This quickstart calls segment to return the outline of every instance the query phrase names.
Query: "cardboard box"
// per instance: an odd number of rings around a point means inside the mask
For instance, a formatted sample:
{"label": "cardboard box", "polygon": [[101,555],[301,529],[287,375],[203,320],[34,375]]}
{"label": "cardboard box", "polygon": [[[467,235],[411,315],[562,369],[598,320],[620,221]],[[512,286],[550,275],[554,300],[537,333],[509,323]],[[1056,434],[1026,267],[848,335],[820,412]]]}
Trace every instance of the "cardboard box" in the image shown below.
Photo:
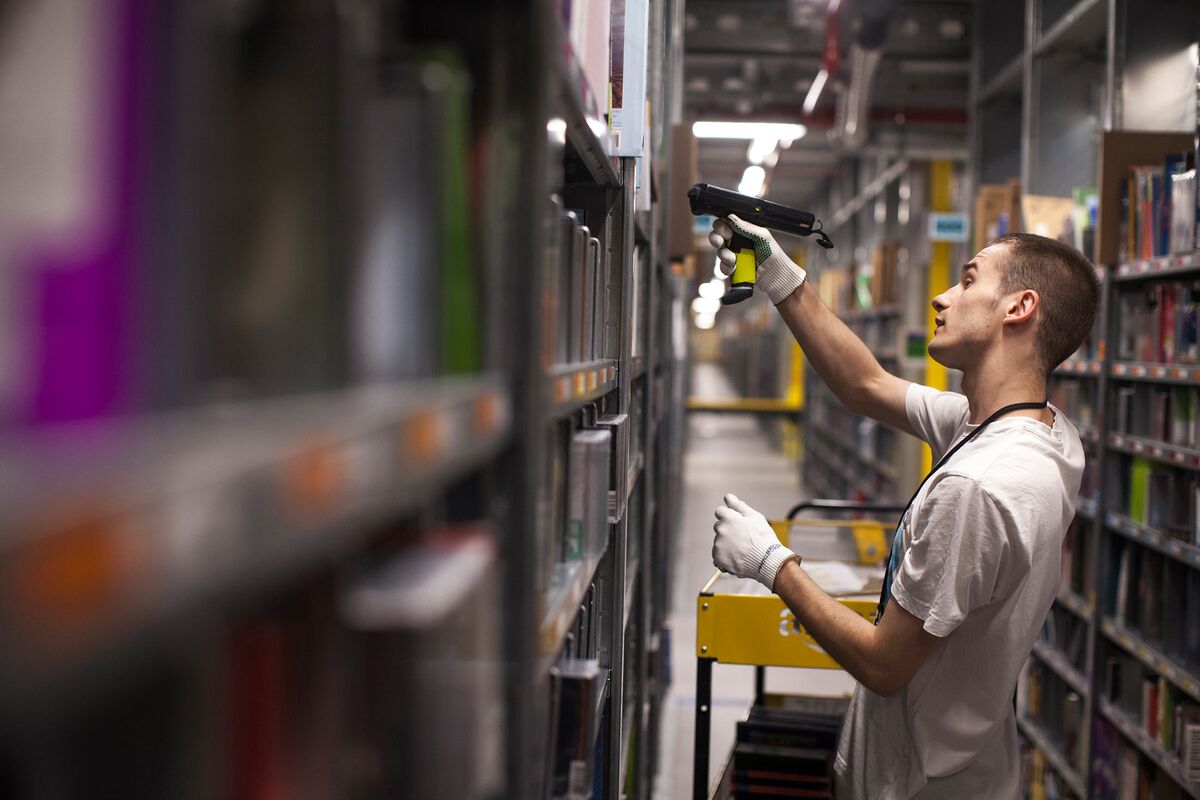
{"label": "cardboard box", "polygon": [[669,259],[683,259],[693,254],[695,247],[693,232],[693,218],[687,198],[687,192],[696,182],[697,177],[698,141],[692,133],[690,125],[675,125],[672,130],[669,194],[667,199],[669,222],[668,241]]}

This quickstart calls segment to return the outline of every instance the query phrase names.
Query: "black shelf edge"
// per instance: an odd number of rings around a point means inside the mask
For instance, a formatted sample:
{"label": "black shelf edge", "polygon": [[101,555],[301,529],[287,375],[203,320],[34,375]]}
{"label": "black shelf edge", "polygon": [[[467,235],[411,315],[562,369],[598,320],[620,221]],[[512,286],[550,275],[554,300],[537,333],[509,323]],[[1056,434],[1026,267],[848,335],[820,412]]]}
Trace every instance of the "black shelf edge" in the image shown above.
{"label": "black shelf edge", "polygon": [[1103,373],[1104,363],[1101,359],[1087,358],[1070,358],[1055,368],[1054,374],[1061,375],[1093,376],[1098,377]]}
{"label": "black shelf edge", "polygon": [[1200,365],[1182,364],[1167,364],[1125,361],[1111,363],[1110,375],[1114,378],[1144,382],[1161,383],[1180,385],[1200,386]]}
{"label": "black shelf edge", "polygon": [[1021,89],[1024,57],[1024,52],[1018,54],[980,88],[976,101],[976,105],[982,105],[1005,93],[1019,93]]}
{"label": "black shelf edge", "polygon": [[1127,517],[1110,511],[1105,513],[1105,523],[1109,529],[1132,540],[1150,547],[1156,551],[1194,567],[1200,568],[1200,548],[1170,537],[1158,530],[1142,525]]}
{"label": "black shelf edge", "polygon": [[537,638],[537,645],[543,673],[550,667],[580,609],[581,604],[594,578],[599,565],[603,560],[604,552],[595,557],[583,560],[577,564],[573,573],[567,582],[555,596],[551,597],[538,627]]}
{"label": "black shelf edge", "polygon": [[616,388],[618,375],[617,362],[611,358],[577,364],[560,365],[547,371],[550,414],[551,418],[560,418],[569,414],[589,402],[596,400]]}
{"label": "black shelf edge", "polygon": [[1189,275],[1200,272],[1200,250],[1186,253],[1164,256],[1120,264],[1116,267],[1113,279],[1117,282],[1128,282]]}
{"label": "black shelf edge", "polygon": [[1080,0],[1056,22],[1042,34],[1034,51],[1037,56],[1046,55],[1069,48],[1079,47],[1097,43],[1097,38],[1102,43],[1106,34],[1107,22],[1106,8],[1107,4],[1105,0]]}
{"label": "black shelf edge", "polygon": [[1017,716],[1018,727],[1023,735],[1044,755],[1056,773],[1066,780],[1070,788],[1080,798],[1086,797],[1085,784],[1079,772],[1071,766],[1067,758],[1064,754],[1036,721],[1022,713]]}
{"label": "black shelf edge", "polygon": [[842,320],[847,323],[897,317],[901,316],[902,310],[898,304],[889,304],[867,309],[858,309],[845,312],[840,315]]}
{"label": "black shelf edge", "polygon": [[1123,711],[1115,706],[1106,698],[1100,697],[1097,701],[1097,707],[1101,715],[1117,728],[1125,738],[1131,742],[1182,787],[1192,798],[1200,798],[1200,785],[1188,783],[1184,775],[1182,766],[1174,754],[1168,752],[1131,718]]}
{"label": "black shelf edge", "polygon": [[1195,700],[1200,702],[1200,679],[1149,644],[1142,637],[1110,618],[1105,617],[1101,619],[1100,627],[1105,636],[1123,647],[1145,665],[1165,677]]}
{"label": "black shelf edge", "polygon": [[1058,602],[1077,616],[1090,623],[1094,617],[1094,611],[1091,604],[1081,595],[1066,587],[1061,587],[1055,599]]}
{"label": "black shelf edge", "polygon": [[1034,643],[1033,654],[1047,666],[1076,692],[1085,698],[1091,696],[1087,677],[1073,666],[1065,654],[1044,640],[1039,639]]}
{"label": "black shelf edge", "polygon": [[1144,456],[1165,463],[1193,470],[1200,470],[1200,451],[1154,440],[1122,433],[1110,432],[1108,439],[1109,448],[1130,454]]}
{"label": "black shelf edge", "polygon": [[[73,559],[80,524],[95,529],[99,548],[126,548],[136,536],[139,557],[112,564],[112,595],[97,599],[87,635],[66,649],[26,634],[19,643],[0,638],[0,684],[26,699],[53,694],[27,688],[88,682],[92,666],[114,664],[176,630],[179,623],[228,598],[253,596],[281,585],[353,549],[378,531],[379,524],[415,511],[462,478],[487,464],[507,441],[512,424],[508,382],[496,375],[375,386],[184,412],[114,423],[109,446],[76,446],[89,437],[80,430],[41,453],[50,461],[22,458],[24,444],[2,454],[5,469],[21,463],[20,479],[6,480],[0,514],[5,523],[0,562],[4,569],[21,570],[27,547]],[[31,509],[57,507],[73,525],[30,527]],[[113,504],[79,504],[79,499],[109,496]],[[11,617],[0,628],[21,630]]]}

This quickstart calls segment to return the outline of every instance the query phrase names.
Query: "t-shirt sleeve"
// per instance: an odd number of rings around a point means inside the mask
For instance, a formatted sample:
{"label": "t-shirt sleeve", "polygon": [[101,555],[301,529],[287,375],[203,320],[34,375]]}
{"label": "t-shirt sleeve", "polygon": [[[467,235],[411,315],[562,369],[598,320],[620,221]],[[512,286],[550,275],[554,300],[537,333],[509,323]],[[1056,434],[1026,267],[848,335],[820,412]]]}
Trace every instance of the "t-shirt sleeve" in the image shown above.
{"label": "t-shirt sleeve", "polygon": [[907,418],[916,434],[930,444],[935,462],[952,444],[955,437],[969,419],[969,406],[966,396],[957,393],[940,391],[914,382],[908,388],[905,400]]}
{"label": "t-shirt sleeve", "polygon": [[938,637],[947,636],[961,624],[972,611],[991,602],[1000,575],[1010,557],[1009,539],[1010,519],[992,496],[971,478],[950,474],[943,477],[932,487],[923,503],[908,546],[894,578],[892,596],[906,611],[923,620],[925,630]]}

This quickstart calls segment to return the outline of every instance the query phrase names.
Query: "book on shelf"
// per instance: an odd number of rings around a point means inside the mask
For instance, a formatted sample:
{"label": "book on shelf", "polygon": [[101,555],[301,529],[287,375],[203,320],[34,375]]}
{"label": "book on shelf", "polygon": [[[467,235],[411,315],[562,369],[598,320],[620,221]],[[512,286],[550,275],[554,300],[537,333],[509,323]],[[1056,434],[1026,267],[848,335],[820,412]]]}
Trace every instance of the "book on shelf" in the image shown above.
{"label": "book on shelf", "polygon": [[1117,764],[1119,756],[1120,740],[1117,729],[1105,719],[1097,715],[1093,725],[1093,743],[1090,770],[1090,797],[1096,800],[1116,800],[1117,782]]}
{"label": "book on shelf", "polygon": [[1172,364],[1192,364],[1200,362],[1200,345],[1197,331],[1198,309],[1200,302],[1200,281],[1193,279],[1171,279],[1137,286],[1121,291],[1118,303],[1121,327],[1117,342],[1117,357],[1122,360]]}
{"label": "book on shelf", "polygon": [[565,539],[565,560],[576,560],[597,557],[606,545],[608,529],[608,497],[610,474],[610,458],[612,450],[612,432],[609,428],[579,430],[574,433],[572,441],[570,472],[570,513]]}
{"label": "book on shelf", "polygon": [[1195,167],[1172,175],[1171,198],[1171,228],[1169,245],[1171,253],[1184,253],[1200,247],[1197,243],[1197,220],[1200,215],[1200,209],[1197,205],[1197,176]]}
{"label": "book on shelf", "polygon": [[1200,674],[1200,624],[1196,624],[1196,620],[1200,620],[1200,570],[1191,567],[1187,572],[1186,611],[1184,618],[1189,623],[1183,626],[1184,633],[1182,646],[1184,665],[1194,674]]}
{"label": "book on shelf", "polygon": [[596,765],[594,757],[595,749],[592,734],[595,728],[599,685],[605,674],[595,659],[563,659],[551,669],[551,680],[558,698],[558,715],[553,755],[552,797],[570,799],[590,797]]}
{"label": "book on shelf", "polygon": [[[1192,236],[1188,239],[1186,226],[1177,226],[1184,241],[1172,242],[1172,235],[1176,229],[1176,214],[1173,208],[1176,192],[1180,193],[1180,201],[1186,204],[1188,197],[1186,176],[1190,165],[1193,169],[1192,184],[1194,188],[1194,165],[1186,163],[1193,157],[1180,154],[1167,154],[1161,163],[1135,166],[1130,169],[1125,180],[1121,202],[1120,228],[1122,236],[1121,260],[1125,262],[1152,258],[1190,249],[1194,244],[1195,206],[1181,208],[1180,217],[1186,217],[1190,212],[1193,227]],[[1176,190],[1177,177],[1179,186]]]}

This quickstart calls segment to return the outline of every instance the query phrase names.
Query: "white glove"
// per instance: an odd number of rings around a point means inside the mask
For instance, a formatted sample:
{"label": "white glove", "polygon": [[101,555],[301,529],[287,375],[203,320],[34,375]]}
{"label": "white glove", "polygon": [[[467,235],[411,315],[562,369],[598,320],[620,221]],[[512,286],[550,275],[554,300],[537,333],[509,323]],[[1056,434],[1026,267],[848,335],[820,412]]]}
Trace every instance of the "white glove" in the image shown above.
{"label": "white glove", "polygon": [[741,578],[754,578],[773,592],[776,574],[784,564],[796,554],[782,545],[765,517],[731,493],[724,497],[725,504],[716,509],[715,538],[713,548],[713,563],[723,571]]}
{"label": "white glove", "polygon": [[778,305],[803,284],[806,278],[806,271],[787,257],[768,229],[742,221],[736,215],[731,215],[726,219],[716,219],[708,240],[717,249],[722,271],[727,277],[733,272],[736,262],[736,254],[727,247],[735,231],[753,242],[757,270],[755,284],[767,293],[773,305]]}

